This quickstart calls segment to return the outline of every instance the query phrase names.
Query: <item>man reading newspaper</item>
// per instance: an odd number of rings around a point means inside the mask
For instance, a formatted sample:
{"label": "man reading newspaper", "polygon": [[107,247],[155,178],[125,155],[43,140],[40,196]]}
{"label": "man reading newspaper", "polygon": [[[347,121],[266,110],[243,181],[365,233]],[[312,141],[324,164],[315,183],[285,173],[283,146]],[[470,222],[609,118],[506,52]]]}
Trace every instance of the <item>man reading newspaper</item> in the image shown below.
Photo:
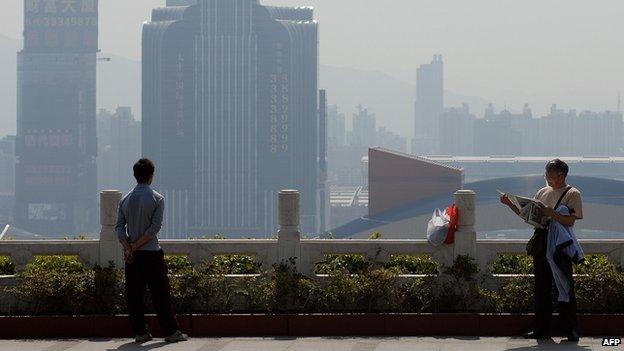
{"label": "man reading newspaper", "polygon": [[[550,322],[552,311],[552,299],[551,295],[553,280],[559,290],[558,308],[569,341],[577,342],[579,338],[576,328],[576,304],[572,271],[572,263],[582,260],[583,254],[571,229],[574,225],[575,221],[583,218],[581,194],[579,190],[566,184],[566,179],[569,169],[567,163],[557,159],[547,162],[545,176],[547,186],[537,192],[534,199],[524,198],[517,196],[501,193],[500,201],[521,217],[528,223],[535,227],[535,232],[527,245],[527,253],[533,257],[534,279],[535,322],[533,330],[523,335],[527,338],[548,338],[550,334]],[[566,253],[562,254],[562,245],[557,251],[559,232],[569,236],[565,246]],[[569,251],[578,248],[576,252]]]}

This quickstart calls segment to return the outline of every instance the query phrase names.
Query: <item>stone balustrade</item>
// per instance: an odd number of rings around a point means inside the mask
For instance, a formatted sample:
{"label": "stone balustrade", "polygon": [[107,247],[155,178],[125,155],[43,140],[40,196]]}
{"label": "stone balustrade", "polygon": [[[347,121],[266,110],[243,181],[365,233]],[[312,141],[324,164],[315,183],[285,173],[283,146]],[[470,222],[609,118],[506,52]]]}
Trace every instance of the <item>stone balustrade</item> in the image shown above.
{"label": "stone balustrade", "polygon": [[[441,266],[450,265],[457,255],[469,255],[475,258],[483,272],[489,273],[493,263],[499,255],[507,253],[525,253],[526,240],[509,240],[503,239],[477,240],[474,227],[476,194],[469,190],[460,190],[455,193],[455,202],[459,209],[460,218],[454,244],[434,247],[425,240],[408,240],[302,239],[299,230],[299,208],[300,194],[295,190],[285,190],[279,193],[279,224],[278,239],[225,239],[161,240],[161,246],[167,254],[187,255],[192,263],[198,263],[218,255],[241,254],[254,256],[265,268],[294,256],[297,269],[300,273],[312,276],[315,264],[329,254],[361,254],[369,259],[384,263],[393,255],[429,255]],[[111,261],[122,267],[123,263],[122,251],[114,230],[117,213],[117,206],[121,196],[120,191],[102,191],[101,196],[101,232],[99,240],[56,240],[34,241],[6,240],[0,241],[0,255],[10,256],[18,271],[23,270],[35,255],[77,255],[84,263],[106,265]],[[601,239],[599,240],[580,240],[587,254],[604,254],[621,267],[624,262],[624,239]]]}

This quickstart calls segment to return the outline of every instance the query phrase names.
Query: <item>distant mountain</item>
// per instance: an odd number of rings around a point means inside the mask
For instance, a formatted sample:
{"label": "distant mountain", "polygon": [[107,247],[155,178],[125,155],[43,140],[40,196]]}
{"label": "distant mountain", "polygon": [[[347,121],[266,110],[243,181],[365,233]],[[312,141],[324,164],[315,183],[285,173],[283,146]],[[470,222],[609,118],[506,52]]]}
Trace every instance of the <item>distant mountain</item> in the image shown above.
{"label": "distant mountain", "polygon": [[[361,104],[377,115],[377,124],[397,133],[410,138],[413,132],[413,104],[416,90],[414,84],[406,82],[379,71],[369,71],[350,68],[321,65],[319,88],[326,89],[329,104],[337,104],[341,112],[345,113],[349,124],[358,104]],[[141,62],[120,56],[101,53],[98,57],[111,59],[110,61],[102,60],[98,61],[97,107],[112,110],[119,106],[131,106],[137,118],[141,118]],[[0,107],[0,137],[8,133],[15,133],[16,105],[16,54],[21,46],[21,41],[5,37],[0,35]],[[445,106],[459,106],[463,103],[468,103],[475,114],[479,117],[487,104],[486,100],[476,97],[468,97],[446,91],[445,96]]]}

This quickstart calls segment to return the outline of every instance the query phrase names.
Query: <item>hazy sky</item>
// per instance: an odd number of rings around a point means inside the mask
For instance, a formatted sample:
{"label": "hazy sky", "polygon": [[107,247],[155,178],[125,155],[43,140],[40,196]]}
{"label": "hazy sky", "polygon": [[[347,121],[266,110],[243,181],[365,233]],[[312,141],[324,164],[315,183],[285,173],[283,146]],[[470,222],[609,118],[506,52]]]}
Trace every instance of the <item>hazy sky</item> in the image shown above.
{"label": "hazy sky", "polygon": [[[493,101],[500,107],[506,104],[513,110],[519,110],[524,102],[529,102],[537,114],[543,113],[551,102],[556,102],[563,108],[615,110],[618,92],[624,93],[624,1],[618,0],[374,0],[264,0],[264,4],[295,5],[310,5],[316,7],[316,17],[321,26],[320,55],[322,64],[382,71],[403,80],[413,82],[417,65],[430,61],[433,53],[443,53],[446,70],[446,89],[466,95],[479,96]],[[101,24],[101,47],[103,51],[136,59],[140,59],[140,31],[142,22],[149,19],[150,8],[164,4],[164,0],[100,0]],[[0,17],[0,33],[18,39],[22,26],[22,0],[2,0],[4,5]]]}

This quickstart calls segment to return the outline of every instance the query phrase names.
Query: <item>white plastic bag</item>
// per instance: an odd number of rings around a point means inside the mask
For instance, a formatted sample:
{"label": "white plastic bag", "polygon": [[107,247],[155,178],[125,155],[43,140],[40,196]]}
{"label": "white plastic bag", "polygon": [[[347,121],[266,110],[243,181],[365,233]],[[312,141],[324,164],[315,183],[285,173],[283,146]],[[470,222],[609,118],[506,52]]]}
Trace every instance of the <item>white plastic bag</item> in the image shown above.
{"label": "white plastic bag", "polygon": [[443,212],[439,209],[437,207],[433,213],[431,220],[428,222],[427,233],[427,238],[430,243],[435,246],[442,245],[446,239],[448,232],[450,224],[450,219],[446,212]]}

